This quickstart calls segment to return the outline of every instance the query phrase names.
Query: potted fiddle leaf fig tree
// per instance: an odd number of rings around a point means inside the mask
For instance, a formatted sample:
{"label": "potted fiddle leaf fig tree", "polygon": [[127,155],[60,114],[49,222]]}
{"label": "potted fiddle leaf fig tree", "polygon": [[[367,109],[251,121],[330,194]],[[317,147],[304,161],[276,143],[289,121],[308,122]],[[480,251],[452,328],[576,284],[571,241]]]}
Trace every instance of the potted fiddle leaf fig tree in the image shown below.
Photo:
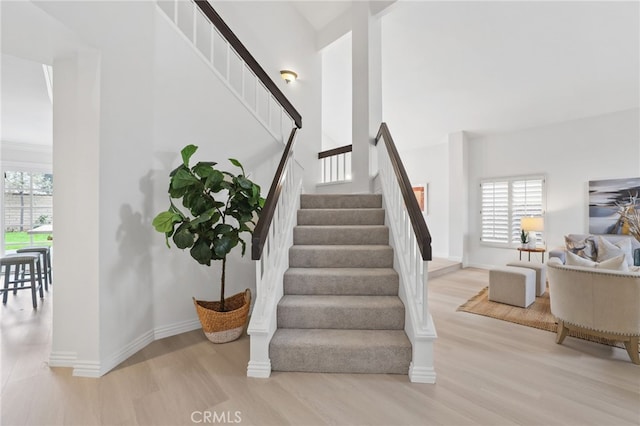
{"label": "potted fiddle leaf fig tree", "polygon": [[[239,236],[243,233],[252,233],[259,215],[264,205],[264,200],[260,195],[260,187],[247,178],[243,166],[235,159],[228,160],[241,171],[236,174],[216,168],[217,163],[201,161],[190,168],[190,159],[197,149],[195,145],[188,145],[181,150],[182,164],[170,173],[169,195],[170,207],[156,216],[152,223],[157,231],[165,234],[166,244],[170,247],[170,238],[176,247],[189,250],[191,257],[201,264],[210,266],[212,261],[222,261],[220,284],[220,300],[212,302],[193,299],[195,307],[207,338],[215,343],[222,343],[234,340],[241,336],[247,321],[251,295],[249,289],[225,299],[225,285],[226,259],[230,252],[239,245],[243,256],[246,250],[246,244]],[[172,199],[181,200],[182,208],[176,205]]]}

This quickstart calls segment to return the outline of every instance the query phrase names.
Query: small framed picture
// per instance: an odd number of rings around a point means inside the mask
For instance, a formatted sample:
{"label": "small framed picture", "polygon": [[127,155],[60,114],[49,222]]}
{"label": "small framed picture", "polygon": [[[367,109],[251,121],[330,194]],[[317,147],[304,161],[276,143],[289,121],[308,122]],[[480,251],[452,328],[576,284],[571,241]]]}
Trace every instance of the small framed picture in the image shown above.
{"label": "small framed picture", "polygon": [[425,185],[421,185],[413,186],[412,188],[418,202],[418,204],[422,212],[428,213],[428,184],[423,184]]}

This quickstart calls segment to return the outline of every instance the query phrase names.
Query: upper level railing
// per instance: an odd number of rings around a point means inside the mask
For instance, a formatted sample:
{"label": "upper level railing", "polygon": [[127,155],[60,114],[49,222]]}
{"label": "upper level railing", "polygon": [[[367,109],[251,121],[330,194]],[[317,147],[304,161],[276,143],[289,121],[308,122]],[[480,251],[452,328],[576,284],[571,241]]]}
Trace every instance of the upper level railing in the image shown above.
{"label": "upper level railing", "polygon": [[318,158],[321,163],[321,183],[345,182],[351,180],[351,161],[352,145],[343,146],[318,153]]}
{"label": "upper level railing", "polygon": [[302,128],[302,117],[265,71],[223,20],[207,0],[195,0],[196,4],[204,14],[216,28],[262,83],[289,115],[293,120],[297,128]]}
{"label": "upper level railing", "polygon": [[384,141],[390,162],[396,177],[397,181],[408,216],[415,235],[416,241],[423,260],[432,260],[431,236],[416,198],[412,189],[411,183],[398,153],[386,123],[382,123],[375,140],[376,146],[381,139]]}
{"label": "upper level railing", "polygon": [[301,116],[274,82],[209,3],[205,0],[157,0],[157,5],[191,45],[194,50],[240,101],[273,136],[284,143],[291,127],[301,128],[302,122]]}

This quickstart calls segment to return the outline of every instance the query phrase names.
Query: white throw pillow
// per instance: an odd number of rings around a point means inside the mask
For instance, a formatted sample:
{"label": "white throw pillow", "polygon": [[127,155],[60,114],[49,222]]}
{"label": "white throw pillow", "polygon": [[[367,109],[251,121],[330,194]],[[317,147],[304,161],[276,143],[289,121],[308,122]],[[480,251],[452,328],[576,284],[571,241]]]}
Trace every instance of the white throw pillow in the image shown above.
{"label": "white throw pillow", "polygon": [[598,240],[597,262],[601,262],[618,256],[623,255],[628,266],[633,266],[633,262],[632,247],[630,239],[626,238],[620,240],[614,243],[611,242],[599,235]]}
{"label": "white throw pillow", "polygon": [[580,256],[569,251],[566,254],[566,264],[570,266],[596,267],[597,262],[588,259]]}
{"label": "white throw pillow", "polygon": [[605,260],[596,264],[596,268],[599,269],[615,270],[616,271],[628,272],[629,268],[624,255],[620,255],[620,256]]}
{"label": "white throw pillow", "polygon": [[599,262],[595,262],[581,257],[571,252],[567,252],[566,264],[570,266],[574,266],[591,267],[596,269],[600,269],[613,270],[625,272],[629,271],[629,268],[625,260],[625,256],[622,254],[616,257]]}

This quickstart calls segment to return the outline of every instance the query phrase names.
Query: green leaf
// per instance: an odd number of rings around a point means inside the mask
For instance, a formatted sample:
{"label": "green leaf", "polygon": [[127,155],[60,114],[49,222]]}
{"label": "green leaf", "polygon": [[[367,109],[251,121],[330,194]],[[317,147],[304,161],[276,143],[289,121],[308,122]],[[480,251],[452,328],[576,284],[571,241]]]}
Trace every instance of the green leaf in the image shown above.
{"label": "green leaf", "polygon": [[218,235],[224,235],[229,233],[233,231],[234,228],[230,225],[226,224],[218,224],[214,229],[215,234]]}
{"label": "green leaf", "polygon": [[202,178],[206,178],[216,171],[218,171],[212,167],[218,163],[212,162],[199,162],[192,169],[195,174]]}
{"label": "green leaf", "polygon": [[173,212],[169,211],[165,211],[160,213],[153,219],[152,224],[156,230],[156,231],[164,233],[173,232],[174,224],[179,222],[183,219],[179,215]]}
{"label": "green leaf", "polygon": [[199,184],[200,182],[189,170],[181,169],[175,174],[171,181],[171,187],[176,190]]}
{"label": "green leaf", "polygon": [[210,266],[210,262],[212,257],[212,252],[211,252],[209,244],[201,238],[199,238],[191,249],[190,253],[193,258],[201,264],[204,264]]}
{"label": "green leaf", "polygon": [[192,155],[197,151],[198,147],[190,144],[186,146],[182,149],[181,154],[184,166],[188,168],[189,166],[189,161]]}
{"label": "green leaf", "polygon": [[242,165],[238,160],[231,158],[229,158],[229,160],[233,165],[242,169],[244,175],[244,170]]}
{"label": "green leaf", "polygon": [[215,255],[216,254],[218,257],[223,258],[228,254],[233,246],[232,243],[232,239],[228,236],[224,235],[220,238],[213,241]]}
{"label": "green leaf", "polygon": [[189,248],[194,244],[195,236],[191,232],[189,228],[189,222],[184,222],[186,223],[181,224],[178,228],[173,236],[173,240],[177,247],[181,249]]}
{"label": "green leaf", "polygon": [[183,165],[185,164],[182,164],[180,165],[170,172],[169,176],[172,177],[181,169],[184,169],[189,170]]}
{"label": "green leaf", "polygon": [[214,209],[210,209],[201,214],[191,222],[191,226],[193,227],[197,226],[202,223],[209,221],[214,216],[212,215],[216,214],[216,210]]}
{"label": "green leaf", "polygon": [[205,182],[205,187],[211,189],[215,192],[219,191],[218,185],[224,180],[224,176],[221,172],[217,170],[213,170],[207,177],[207,178]]}
{"label": "green leaf", "polygon": [[243,176],[238,176],[237,179],[237,181],[241,188],[248,190],[251,190],[253,186],[253,183],[248,179]]}

